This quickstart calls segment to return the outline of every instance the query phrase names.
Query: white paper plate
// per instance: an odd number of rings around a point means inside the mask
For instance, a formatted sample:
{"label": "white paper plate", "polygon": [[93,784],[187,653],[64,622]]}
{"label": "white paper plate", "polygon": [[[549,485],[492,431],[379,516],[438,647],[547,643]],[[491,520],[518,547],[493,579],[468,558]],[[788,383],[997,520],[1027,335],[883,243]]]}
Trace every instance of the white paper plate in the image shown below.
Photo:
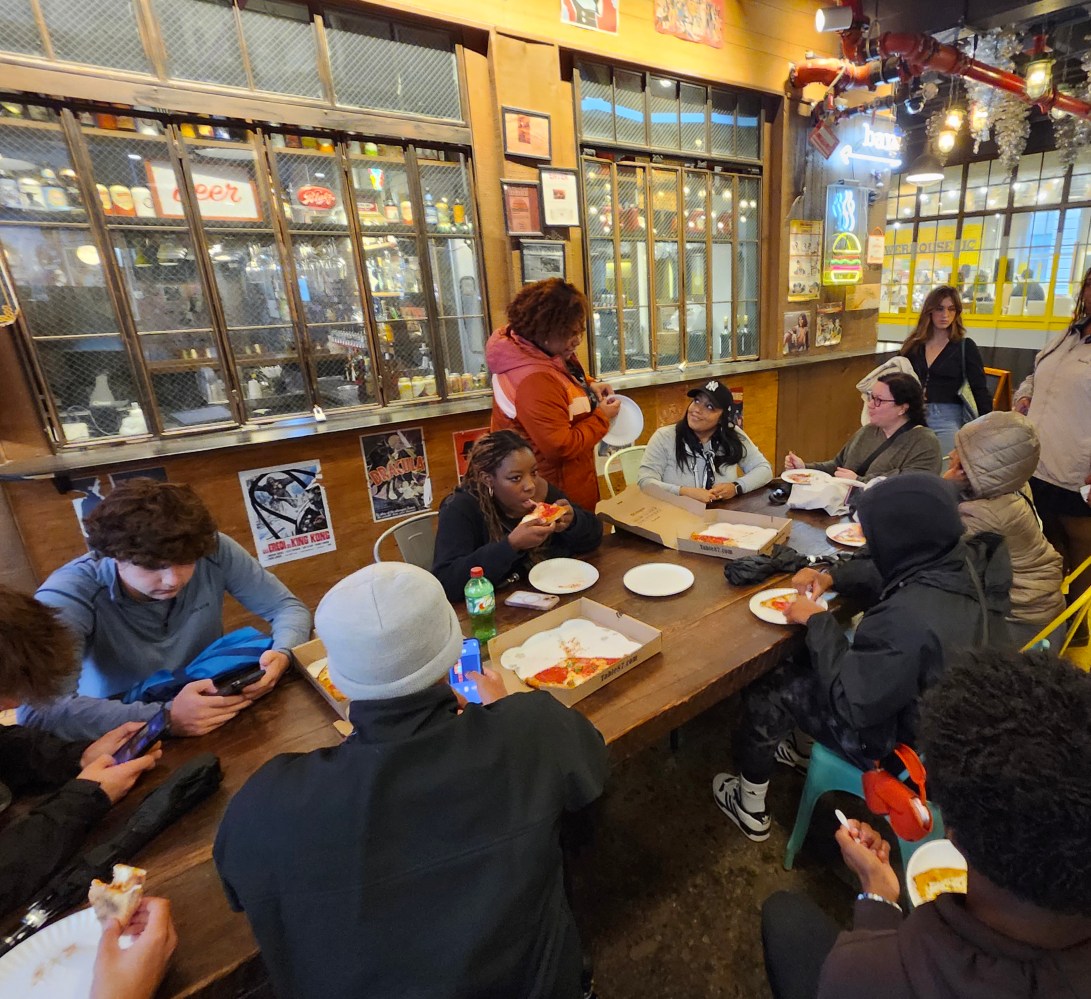
{"label": "white paper plate", "polygon": [[[48,926],[25,941],[0,960],[0,995],[13,997],[40,997],[44,999],[87,999],[91,989],[93,968],[101,933],[101,926],[89,907]],[[121,943],[123,947],[130,943],[130,938],[123,937]]]}
{"label": "white paper plate", "polygon": [[859,524],[854,523],[841,523],[829,525],[826,530],[826,534],[828,538],[836,543],[849,547],[862,547],[867,544],[866,539],[858,540],[847,540],[839,536],[843,533],[853,528],[859,529]]}
{"label": "white paper plate", "polygon": [[529,571],[528,580],[536,588],[547,593],[563,595],[579,592],[592,586],[599,578],[598,570],[588,563],[573,558],[555,558],[538,563]]}
{"label": "white paper plate", "polygon": [[764,590],[756,594],[750,599],[749,608],[758,618],[769,623],[784,625],[789,623],[783,613],[762,605],[762,602],[776,597],[790,595],[797,596],[797,591],[792,587],[782,587]]}
{"label": "white paper plate", "polygon": [[674,595],[684,591],[694,584],[694,575],[689,569],[675,564],[665,563],[648,563],[629,570],[623,577],[623,583],[629,590],[640,595],[654,597]]}
{"label": "white paper plate", "polygon": [[910,900],[914,907],[924,904],[924,899],[917,890],[915,883],[915,876],[935,868],[948,868],[967,869],[967,863],[964,857],[948,839],[930,841],[923,844],[913,852],[906,870],[906,884]]}
{"label": "white paper plate", "polygon": [[785,470],[780,477],[785,481],[795,484],[817,484],[825,480],[831,479],[833,477],[824,471],[813,469],[793,469],[791,470]]}
{"label": "white paper plate", "polygon": [[612,420],[609,428],[602,440],[609,446],[627,446],[633,444],[644,428],[644,418],[638,404],[630,398],[618,395],[614,397],[621,402],[621,407],[616,417]]}
{"label": "white paper plate", "polygon": [[1091,493],[1091,484],[1087,484],[1080,488],[1080,493],[1085,502],[1088,502],[1089,493]]}

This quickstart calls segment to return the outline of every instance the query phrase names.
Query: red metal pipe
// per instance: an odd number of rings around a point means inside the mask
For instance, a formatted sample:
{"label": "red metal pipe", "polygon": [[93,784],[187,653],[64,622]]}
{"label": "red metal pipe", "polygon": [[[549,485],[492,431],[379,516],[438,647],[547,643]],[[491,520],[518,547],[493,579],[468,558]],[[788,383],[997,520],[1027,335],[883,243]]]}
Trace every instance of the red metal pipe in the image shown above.
{"label": "red metal pipe", "polygon": [[789,82],[792,87],[802,88],[812,83],[820,83],[830,87],[838,79],[837,90],[865,87],[872,89],[879,83],[884,82],[880,75],[882,67],[878,62],[859,65],[836,59],[817,59],[811,59],[799,66],[791,66],[789,73]]}

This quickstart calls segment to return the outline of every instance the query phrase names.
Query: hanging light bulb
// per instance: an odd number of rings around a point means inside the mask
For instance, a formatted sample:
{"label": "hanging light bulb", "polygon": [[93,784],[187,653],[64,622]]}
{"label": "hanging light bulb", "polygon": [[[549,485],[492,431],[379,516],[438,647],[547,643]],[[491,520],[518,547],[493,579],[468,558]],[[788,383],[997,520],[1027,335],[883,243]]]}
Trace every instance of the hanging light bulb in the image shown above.
{"label": "hanging light bulb", "polygon": [[1046,95],[1052,87],[1054,60],[1048,56],[1041,56],[1026,64],[1025,89],[1027,97],[1032,101],[1036,101]]}
{"label": "hanging light bulb", "polygon": [[944,154],[950,153],[955,146],[957,135],[956,131],[950,128],[945,128],[938,133],[936,141],[936,146],[939,151]]}
{"label": "hanging light bulb", "polygon": [[970,115],[970,129],[972,133],[977,134],[985,131],[989,126],[989,121],[988,110],[986,106],[980,103],[975,103],[971,106]]}
{"label": "hanging light bulb", "polygon": [[[1050,109],[1050,117],[1056,121],[1062,121],[1069,113],[1056,107]],[[1055,87],[1056,94],[1063,94],[1067,96],[1074,96],[1074,92],[1072,88],[1064,85]]]}
{"label": "hanging light bulb", "polygon": [[949,108],[946,114],[945,121],[945,128],[953,131],[957,133],[961,128],[964,120],[964,113],[961,108]]}

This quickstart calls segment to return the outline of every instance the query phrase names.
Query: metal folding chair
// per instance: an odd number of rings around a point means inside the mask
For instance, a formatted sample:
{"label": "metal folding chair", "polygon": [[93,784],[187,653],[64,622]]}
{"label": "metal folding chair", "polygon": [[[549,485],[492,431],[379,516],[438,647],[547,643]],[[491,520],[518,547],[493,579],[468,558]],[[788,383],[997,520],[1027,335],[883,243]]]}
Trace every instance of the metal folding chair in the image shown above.
{"label": "metal folding chair", "polygon": [[609,455],[603,467],[603,474],[611,496],[615,495],[616,491],[611,478],[611,474],[616,464],[620,466],[626,486],[633,484],[637,481],[637,475],[645,449],[645,445],[635,445],[620,450]]}
{"label": "metal folding chair", "polygon": [[383,561],[380,551],[383,542],[389,537],[393,537],[405,562],[430,570],[433,562],[438,516],[438,511],[427,511],[402,521],[384,531],[375,542],[373,550],[373,558],[375,562]]}

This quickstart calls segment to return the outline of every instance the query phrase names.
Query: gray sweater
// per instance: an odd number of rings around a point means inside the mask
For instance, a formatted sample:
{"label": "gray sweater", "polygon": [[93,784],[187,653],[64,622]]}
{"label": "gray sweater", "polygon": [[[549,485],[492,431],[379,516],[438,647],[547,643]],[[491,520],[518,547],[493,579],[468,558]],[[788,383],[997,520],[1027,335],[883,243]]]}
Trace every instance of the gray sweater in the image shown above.
{"label": "gray sweater", "polygon": [[[887,449],[871,463],[866,474],[859,478],[865,482],[879,476],[889,476],[902,471],[917,470],[939,474],[942,470],[942,458],[939,442],[934,432],[926,427],[916,426],[899,435]],[[840,466],[855,471],[887,440],[881,429],[869,424],[854,433],[833,459],[820,462],[807,462],[806,467],[833,474]]]}
{"label": "gray sweater", "polygon": [[[639,486],[656,485],[677,496],[682,486],[703,486],[704,461],[695,459],[692,465],[680,467],[677,462],[675,452],[676,426],[670,425],[659,429],[653,434],[646,447],[638,474]],[[741,429],[736,431],[744,446],[744,453],[739,465],[728,465],[715,473],[715,484],[736,482],[744,492],[750,492],[769,482],[773,476],[770,463]],[[738,473],[740,466],[744,474],[740,477]],[[704,449],[709,450],[707,443]]]}

